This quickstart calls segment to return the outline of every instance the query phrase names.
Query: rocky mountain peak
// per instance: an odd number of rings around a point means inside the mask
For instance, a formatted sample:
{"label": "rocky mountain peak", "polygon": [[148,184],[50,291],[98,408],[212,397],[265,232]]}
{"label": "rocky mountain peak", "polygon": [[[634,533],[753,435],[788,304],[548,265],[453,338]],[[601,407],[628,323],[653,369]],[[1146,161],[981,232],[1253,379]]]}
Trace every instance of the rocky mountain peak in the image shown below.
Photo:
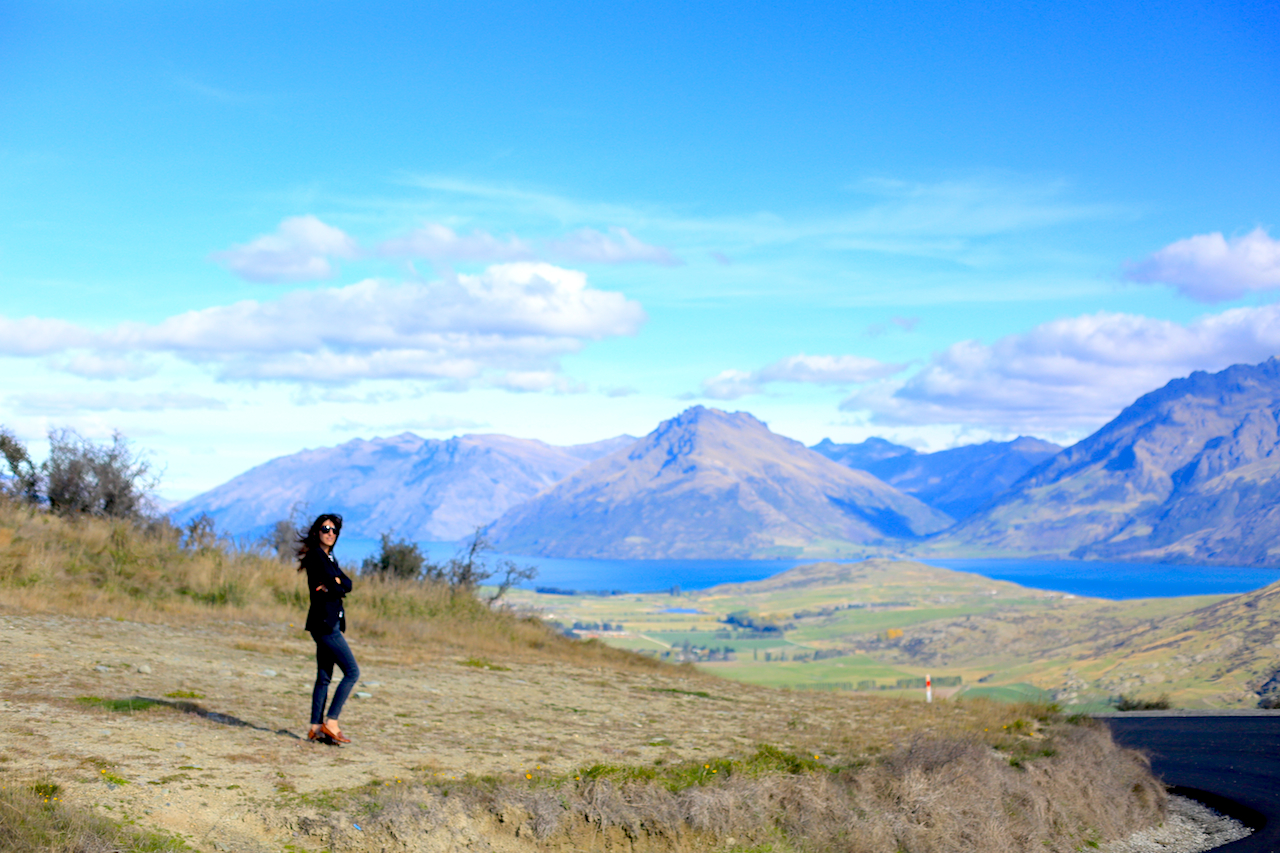
{"label": "rocky mountain peak", "polygon": [[1147,560],[1168,560],[1270,565],[1280,563],[1280,379],[1280,362],[1274,357],[1258,365],[1235,365],[1217,373],[1197,372],[1143,396],[1098,431],[1027,474],[988,509],[964,521],[939,541],[1001,551]]}

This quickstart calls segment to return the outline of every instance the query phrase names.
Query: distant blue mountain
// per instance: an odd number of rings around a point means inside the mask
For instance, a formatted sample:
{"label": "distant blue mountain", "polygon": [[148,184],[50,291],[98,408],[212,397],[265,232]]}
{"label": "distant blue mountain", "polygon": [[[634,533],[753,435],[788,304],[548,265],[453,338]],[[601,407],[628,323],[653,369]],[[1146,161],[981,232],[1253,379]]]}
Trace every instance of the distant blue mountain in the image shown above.
{"label": "distant blue mountain", "polygon": [[867,471],[892,486],[957,519],[964,519],[988,504],[1030,470],[1061,451],[1061,446],[1025,435],[1007,443],[990,441],[927,454],[920,454],[909,448],[874,437],[858,444],[836,444],[827,439],[814,446],[813,450],[845,465]]}
{"label": "distant blue mountain", "polygon": [[953,520],[863,471],[844,467],[788,438],[776,434],[747,412],[730,413],[696,406],[665,422],[630,447],[600,458],[547,491],[509,511],[491,527],[491,536],[504,551],[538,556],[641,559],[682,558],[690,559],[801,556],[862,556],[868,545],[897,544],[946,528]]}
{"label": "distant blue mountain", "polygon": [[1155,562],[1182,562],[1280,566],[1280,360],[1273,358],[1259,365],[1235,365],[1218,373],[1194,372],[1138,399],[1098,431],[1034,469],[988,507],[938,537],[931,545],[936,552],[1023,555],[1035,554]]}
{"label": "distant blue mountain", "polygon": [[180,524],[204,512],[213,518],[218,528],[240,538],[262,535],[299,505],[312,515],[327,511],[342,513],[346,534],[371,539],[388,530],[415,541],[450,541],[462,538],[597,458],[636,441],[632,436],[623,436],[589,444],[563,447],[500,435],[466,435],[445,440],[430,440],[408,432],[390,438],[356,439],[337,446],[308,450],[271,460],[175,507],[169,515]]}
{"label": "distant blue mountain", "polygon": [[895,444],[879,437],[870,437],[860,443],[838,444],[826,438],[810,448],[832,460],[848,467],[863,470],[870,470],[870,466],[882,461],[916,454],[915,450],[906,446]]}

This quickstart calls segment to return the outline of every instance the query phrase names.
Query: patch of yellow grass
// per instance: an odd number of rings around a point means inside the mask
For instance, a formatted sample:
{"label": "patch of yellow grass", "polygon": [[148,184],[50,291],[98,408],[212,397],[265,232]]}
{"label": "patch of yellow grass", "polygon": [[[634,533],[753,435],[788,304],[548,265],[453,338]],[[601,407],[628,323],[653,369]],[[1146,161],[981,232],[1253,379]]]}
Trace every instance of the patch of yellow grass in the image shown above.
{"label": "patch of yellow grass", "polygon": [[[172,624],[238,621],[251,623],[303,625],[308,605],[305,581],[294,566],[259,552],[224,543],[217,547],[184,548],[177,530],[166,524],[141,525],[89,517],[66,519],[0,499],[0,530],[12,531],[7,542],[0,542],[0,603],[23,611]],[[553,658],[579,664],[651,669],[659,665],[643,657],[595,643],[582,643],[566,639],[540,622],[486,605],[471,593],[437,582],[377,577],[359,578],[346,606],[352,638],[369,638],[409,662],[429,649],[432,654],[464,652],[471,656]],[[237,649],[274,654],[280,649],[244,642]]]}

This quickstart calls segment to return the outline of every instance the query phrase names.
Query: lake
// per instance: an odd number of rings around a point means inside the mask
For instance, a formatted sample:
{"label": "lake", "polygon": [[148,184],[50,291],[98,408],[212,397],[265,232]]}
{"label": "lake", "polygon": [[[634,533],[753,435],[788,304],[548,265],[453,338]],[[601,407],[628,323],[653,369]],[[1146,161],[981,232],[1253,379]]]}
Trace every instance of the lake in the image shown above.
{"label": "lake", "polygon": [[[929,559],[930,564],[1015,583],[1033,588],[1115,600],[1247,592],[1280,580],[1280,570],[1243,567],[1204,566],[1065,560],[981,559]],[[760,580],[812,560],[646,560],[562,559],[498,554],[491,559],[510,559],[521,565],[535,565],[539,572],[534,581],[522,586],[597,592],[663,592],[677,586],[684,590],[702,589],[719,584]],[[357,569],[362,558],[377,550],[378,541],[346,538],[335,553],[346,567]],[[432,560],[443,560],[456,553],[457,543],[419,543],[422,549]]]}

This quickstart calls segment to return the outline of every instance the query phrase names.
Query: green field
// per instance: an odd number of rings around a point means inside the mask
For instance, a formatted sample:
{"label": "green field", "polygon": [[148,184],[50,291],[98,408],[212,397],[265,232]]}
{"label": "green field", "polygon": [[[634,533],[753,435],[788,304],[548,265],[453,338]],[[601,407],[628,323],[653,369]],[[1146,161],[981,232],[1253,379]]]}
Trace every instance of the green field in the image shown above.
{"label": "green field", "polygon": [[766,686],[788,688],[823,686],[833,689],[857,689],[860,682],[875,681],[877,685],[896,685],[897,679],[915,677],[917,673],[882,664],[863,655],[851,655],[843,658],[813,662],[767,662],[748,659],[729,662],[717,662],[698,664],[701,669],[723,677]]}
{"label": "green field", "polygon": [[[690,662],[726,678],[783,688],[856,689],[873,680],[882,696],[899,678],[957,676],[964,680],[961,695],[1013,701],[1061,695],[1063,704],[1099,709],[1122,694],[1153,698],[1168,692],[1179,707],[1250,707],[1258,701],[1250,686],[1280,666],[1280,649],[1269,642],[1240,646],[1239,637],[1265,634],[1270,616],[1236,597],[1208,596],[1115,602],[1033,590],[975,575],[915,563],[877,559],[854,563],[809,563],[758,582],[726,585],[682,594],[546,595],[515,589],[507,596],[516,606],[563,626],[610,623],[613,630],[599,635],[602,642],[676,662]],[[907,689],[903,696],[921,697],[923,690]]]}
{"label": "green field", "polygon": [[893,628],[903,628],[937,619],[960,617],[988,612],[995,609],[995,605],[982,603],[974,605],[957,605],[945,607],[923,607],[886,610],[846,610],[825,618],[820,623],[816,620],[799,620],[794,631],[788,632],[788,636],[799,642],[813,640],[829,640],[853,634],[876,633]]}

